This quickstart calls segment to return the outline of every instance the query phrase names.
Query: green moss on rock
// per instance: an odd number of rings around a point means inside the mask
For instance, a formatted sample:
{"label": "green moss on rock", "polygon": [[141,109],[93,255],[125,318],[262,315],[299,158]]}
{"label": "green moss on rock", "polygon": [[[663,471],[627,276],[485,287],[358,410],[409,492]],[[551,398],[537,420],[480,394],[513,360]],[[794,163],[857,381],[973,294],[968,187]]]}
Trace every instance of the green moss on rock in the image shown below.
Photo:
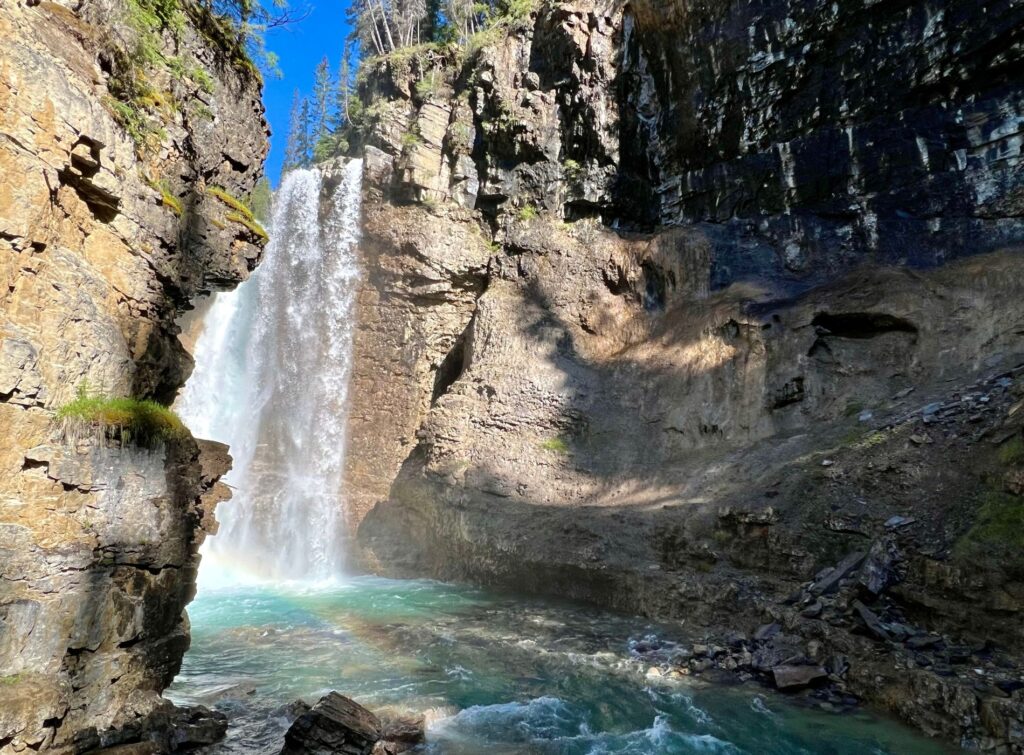
{"label": "green moss on rock", "polygon": [[1017,465],[1024,464],[1024,438],[1018,435],[1003,443],[999,450],[999,459],[1002,464],[1007,465]]}
{"label": "green moss on rock", "polygon": [[957,542],[954,549],[954,557],[967,565],[984,565],[1004,570],[1017,575],[1024,573],[1024,499],[1004,492],[988,491],[981,494],[978,500],[979,506],[977,516],[973,525]]}

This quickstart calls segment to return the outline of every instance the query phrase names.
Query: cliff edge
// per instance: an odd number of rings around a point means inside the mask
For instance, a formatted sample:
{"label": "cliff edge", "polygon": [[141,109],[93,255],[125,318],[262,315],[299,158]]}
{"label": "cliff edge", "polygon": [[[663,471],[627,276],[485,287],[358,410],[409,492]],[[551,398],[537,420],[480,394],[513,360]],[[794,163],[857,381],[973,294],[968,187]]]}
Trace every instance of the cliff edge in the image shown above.
{"label": "cliff edge", "polygon": [[262,230],[232,210],[230,199],[247,195],[260,175],[268,143],[258,76],[229,27],[190,2],[151,3],[146,0],[58,1],[6,2],[0,18],[0,418],[5,441],[0,446],[0,752],[45,751],[74,753],[148,739],[168,749],[173,708],[159,696],[176,674],[189,641],[185,606],[194,595],[198,545],[214,525],[213,506],[231,495],[217,480],[231,465],[224,446],[193,440],[186,432],[149,445],[103,432],[61,433],[54,412],[83,394],[170,402],[191,370],[191,361],[179,342],[175,318],[195,296],[239,283],[252,270],[261,255]]}

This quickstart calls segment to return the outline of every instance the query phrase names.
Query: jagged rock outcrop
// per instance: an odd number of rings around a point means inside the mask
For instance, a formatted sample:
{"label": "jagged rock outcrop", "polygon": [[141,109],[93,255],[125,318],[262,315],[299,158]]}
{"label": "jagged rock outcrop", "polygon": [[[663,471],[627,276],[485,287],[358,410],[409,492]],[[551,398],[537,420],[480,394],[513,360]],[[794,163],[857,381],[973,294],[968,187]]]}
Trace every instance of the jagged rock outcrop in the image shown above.
{"label": "jagged rock outcrop", "polygon": [[191,370],[191,361],[178,341],[175,318],[194,296],[244,279],[260,257],[259,229],[231,220],[231,207],[205,190],[212,186],[245,197],[260,174],[267,146],[258,75],[238,57],[229,35],[194,5],[182,4],[174,25],[162,26],[132,1],[6,2],[0,18],[0,420],[5,436],[0,448],[0,753],[36,750],[73,753],[152,738],[159,750],[190,739],[196,732],[169,732],[177,717],[160,694],[176,674],[189,641],[185,606],[193,596],[200,541],[215,525],[213,506],[231,494],[218,479],[231,465],[225,446],[184,438],[151,448],[61,439],[53,413],[85,386],[98,393],[170,401]]}
{"label": "jagged rock outcrop", "polygon": [[[367,159],[365,275],[357,321],[348,481],[364,564],[385,574],[438,576],[593,600],[613,607],[751,633],[765,621],[784,624],[787,642],[817,643],[797,668],[827,668],[838,695],[870,700],[930,732],[977,748],[1020,750],[1024,702],[1009,680],[1020,675],[1024,647],[1019,539],[1024,318],[1020,151],[1022,89],[1010,71],[1021,64],[1020,4],[855,5],[629,3],[543,2],[528,20],[511,23],[465,56],[443,49],[419,49],[376,60],[363,81],[366,116],[356,140]],[[800,591],[851,552],[866,555],[823,596]],[[972,652],[930,655],[911,647],[930,632]]]}

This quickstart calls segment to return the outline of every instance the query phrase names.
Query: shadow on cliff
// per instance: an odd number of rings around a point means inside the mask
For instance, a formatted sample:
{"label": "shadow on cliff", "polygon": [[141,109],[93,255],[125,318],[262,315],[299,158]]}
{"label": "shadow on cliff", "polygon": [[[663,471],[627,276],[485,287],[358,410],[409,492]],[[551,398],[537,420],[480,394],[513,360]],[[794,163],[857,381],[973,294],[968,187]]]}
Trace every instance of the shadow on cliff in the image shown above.
{"label": "shadow on cliff", "polygon": [[[777,367],[787,379],[794,365],[827,371],[844,401],[857,398],[867,383],[858,371],[883,369],[879,396],[893,397],[892,377],[919,390],[912,404],[952,365],[956,380],[971,380],[956,364],[985,368],[980,355],[1007,345],[1023,351],[1016,315],[1007,310],[1003,336],[963,342],[956,360],[947,355],[949,322],[927,334],[920,317],[934,306],[940,314],[958,284],[990,286],[995,276],[1009,286],[1024,257],[1012,253],[963,263],[941,274],[942,285],[907,271],[864,271],[799,299],[746,307],[744,291],[721,292],[700,303],[650,313],[649,338],[604,360],[587,359],[579,326],[567,320],[549,292],[534,278],[523,284],[524,312],[518,331],[549,351],[549,363],[561,373],[570,403],[548,427],[559,434],[549,448],[507,445],[502,452],[535,454],[542,476],[525,474],[513,457],[506,468],[496,457],[463,470],[449,469],[433,453],[430,427],[403,466],[387,501],[378,504],[362,524],[358,537],[383,571],[398,576],[432,576],[602,601],[630,611],[653,602],[673,616],[680,610],[652,592],[674,570],[709,574],[684,589],[735,589],[753,569],[763,580],[799,580],[862,543],[872,525],[824,526],[819,520],[860,521],[868,510],[877,508],[877,527],[895,512],[935,507],[920,485],[912,502],[899,487],[873,481],[874,467],[885,470],[886,446],[870,455],[876,429],[846,412],[834,415],[835,402],[816,415],[802,408],[810,389],[824,380],[788,381],[772,391],[767,356],[747,375],[748,362],[774,335],[797,323],[805,324]],[[679,433],[665,417],[679,406],[695,410],[728,402],[733,394],[749,401],[750,418],[783,415],[794,417],[787,433],[779,420],[728,438],[724,426],[694,421],[689,444],[670,445]],[[642,348],[693,350],[709,331],[741,347],[699,368],[643,358]],[[878,344],[907,359],[930,337],[936,361],[923,373],[900,372],[871,351]],[[821,459],[863,454],[867,456],[855,472],[870,482],[834,481]],[[877,306],[883,293],[910,297],[918,310],[904,304],[889,312]],[[942,497],[944,473],[927,482],[944,506],[958,505]],[[515,432],[536,433],[527,415]],[[709,389],[716,385],[734,385],[735,394]],[[812,533],[800,523],[816,522]],[[1014,298],[995,292],[1000,302]]]}
{"label": "shadow on cliff", "polygon": [[[522,289],[528,312],[517,327],[524,336],[549,352],[548,362],[563,374],[563,387],[575,397],[546,428],[558,436],[533,450],[546,479],[519,478],[513,465],[503,470],[496,461],[475,465],[453,477],[432,469],[429,432],[405,461],[387,500],[378,504],[360,526],[359,539],[386,572],[404,577],[431,575],[541,593],[593,600],[596,594],[625,610],[635,610],[637,594],[644,593],[649,606],[656,598],[646,592],[662,580],[649,578],[691,561],[706,567],[713,559],[702,544],[720,526],[716,515],[723,500],[704,496],[709,485],[738,482],[739,470],[730,457],[739,446],[714,437],[712,447],[666,450],[658,409],[644,390],[658,400],[660,388],[719,370],[729,372],[729,361],[698,370],[649,365],[625,351],[603,362],[583,357],[578,326],[566,321],[548,291],[533,277]],[[653,311],[649,341],[696,347],[706,329],[726,327],[739,312],[743,292],[717,294],[695,322],[679,322],[693,310]],[[743,503],[748,508],[763,508],[771,499],[755,489],[771,487],[776,481],[750,483]],[[572,482],[560,489],[560,478],[567,476],[594,485],[591,493],[581,496]],[[746,456],[747,477],[756,480],[770,464],[751,464]],[[747,544],[751,562],[768,551],[761,541]],[[636,580],[632,590],[622,593],[622,579]],[[534,498],[539,483],[545,502]],[[730,337],[742,337],[737,324]]]}
{"label": "shadow on cliff", "polygon": [[[682,508],[677,496],[668,494],[647,501],[645,507],[588,505],[558,506],[538,504],[501,491],[509,483],[506,476],[489,464],[474,469],[474,488],[458,489],[430,475],[423,476],[406,466],[396,481],[389,500],[377,505],[360,526],[359,541],[378,562],[372,564],[378,572],[401,578],[433,577],[511,591],[589,602],[610,610],[706,623],[722,610],[731,610],[736,599],[776,582],[799,578],[808,563],[773,564],[768,542],[769,530],[763,526],[750,532],[719,521],[712,505]],[[716,532],[728,533],[747,554],[745,564],[722,561],[702,543]],[[740,566],[762,568],[756,579],[740,570]],[[680,579],[680,575],[699,573],[700,577]]]}
{"label": "shadow on cliff", "polygon": [[[206,240],[209,229],[208,220],[198,210],[200,201],[194,191],[189,191],[180,204],[176,235],[181,254],[160,255],[157,279],[162,287],[161,301],[168,319],[173,320],[177,313],[190,308],[190,301],[197,293],[210,290],[202,275],[203,269],[212,265]],[[132,396],[150,398],[166,405],[170,405],[194,368],[193,360],[178,338],[177,329],[161,328],[146,334],[144,351],[135,361],[132,388]]]}
{"label": "shadow on cliff", "polygon": [[[637,480],[652,488],[665,479],[678,483],[674,465],[687,468],[709,452],[719,456],[766,435],[768,429],[754,426],[756,415],[763,415],[761,394],[767,389],[767,366],[751,377],[762,382],[751,386],[744,376],[756,351],[764,349],[765,338],[761,331],[772,327],[770,312],[763,323],[743,313],[749,289],[741,286],[715,294],[703,301],[690,300],[667,306],[664,295],[652,297],[645,291],[633,292],[635,331],[615,353],[589,359],[579,339],[588,337],[577,324],[568,321],[548,290],[534,277],[524,288],[524,298],[535,315],[521,325],[520,332],[538,344],[551,344],[550,363],[564,375],[563,392],[573,397],[560,419],[558,442],[567,448],[573,467],[587,476],[612,480]],[[726,413],[742,401],[751,401],[749,426],[729,428],[735,417]],[[652,350],[688,358],[688,363],[652,357]],[[757,394],[753,396],[730,395],[730,387],[739,384]]]}

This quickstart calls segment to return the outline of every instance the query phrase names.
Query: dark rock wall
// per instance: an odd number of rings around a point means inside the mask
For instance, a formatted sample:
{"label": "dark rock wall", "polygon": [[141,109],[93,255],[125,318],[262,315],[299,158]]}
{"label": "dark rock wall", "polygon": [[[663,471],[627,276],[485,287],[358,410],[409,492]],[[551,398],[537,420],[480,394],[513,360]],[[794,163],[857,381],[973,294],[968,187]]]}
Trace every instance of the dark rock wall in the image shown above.
{"label": "dark rock wall", "polygon": [[1024,173],[1020,170],[1024,107],[1019,75],[1024,63],[1024,4],[1012,0],[911,3],[885,0],[877,3],[784,1],[667,3],[638,0],[628,5],[624,14],[622,74],[620,79],[622,172],[617,195],[622,220],[646,225],[700,223],[719,249],[712,276],[716,286],[751,277],[793,287],[820,283],[855,265],[878,262],[928,267],[965,255],[989,251],[1024,239]]}

